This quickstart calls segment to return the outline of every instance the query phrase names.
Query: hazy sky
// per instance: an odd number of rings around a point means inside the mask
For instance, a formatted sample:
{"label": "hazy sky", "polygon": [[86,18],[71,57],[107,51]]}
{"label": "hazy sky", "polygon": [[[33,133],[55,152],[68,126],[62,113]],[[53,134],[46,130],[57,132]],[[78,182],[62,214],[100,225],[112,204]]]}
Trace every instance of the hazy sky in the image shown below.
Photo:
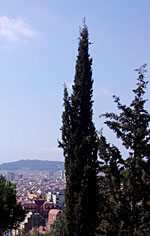
{"label": "hazy sky", "polygon": [[[74,70],[77,53],[79,30],[79,26],[82,26],[82,20],[85,16],[89,30],[91,46],[90,51],[93,61],[94,95],[94,119],[97,129],[101,129],[103,121],[99,119],[99,115],[107,111],[115,111],[115,106],[112,101],[112,94],[120,95],[122,103],[129,103],[132,97],[132,90],[135,86],[136,82],[137,74],[134,70],[143,64],[148,62],[148,72],[150,65],[150,0],[78,0],[14,0],[0,0],[0,162],[14,161],[22,159],[63,160],[62,151],[57,148],[57,141],[61,136],[60,130],[63,98],[63,87],[64,81],[68,86],[69,91],[74,77]],[[110,141],[120,145],[115,139],[115,135],[111,133],[105,127],[104,132]],[[146,96],[150,99],[150,91]]]}

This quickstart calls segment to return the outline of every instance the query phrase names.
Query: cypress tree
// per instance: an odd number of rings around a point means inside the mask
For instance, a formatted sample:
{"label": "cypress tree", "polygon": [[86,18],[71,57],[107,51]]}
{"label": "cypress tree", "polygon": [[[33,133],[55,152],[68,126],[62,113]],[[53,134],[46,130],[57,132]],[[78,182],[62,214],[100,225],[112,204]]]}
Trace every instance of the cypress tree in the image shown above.
{"label": "cypress tree", "polygon": [[[150,229],[150,224],[148,219],[150,218],[150,145],[150,113],[145,108],[145,101],[144,96],[147,83],[144,78],[145,69],[145,65],[138,70],[137,88],[133,90],[135,96],[130,106],[122,105],[118,97],[114,96],[115,101],[120,112],[119,114],[111,113],[105,113],[106,120],[105,122],[111,130],[112,130],[116,133],[117,137],[121,139],[122,143],[129,153],[125,160],[119,157],[118,165],[115,164],[115,168],[111,168],[112,164],[117,156],[113,154],[112,147],[106,143],[106,141],[102,136],[100,140],[101,145],[99,146],[100,156],[104,165],[103,171],[105,175],[102,182],[104,184],[105,190],[101,195],[107,196],[107,205],[105,201],[106,214],[104,214],[102,218],[106,220],[108,228],[105,228],[106,235],[113,235],[112,233],[117,236],[124,235],[129,235],[140,236],[149,235]],[[108,210],[109,206],[111,210],[108,218]],[[101,222],[99,228],[102,230]],[[110,227],[113,230],[110,233]],[[114,227],[117,231],[114,233]],[[117,178],[114,178],[116,174]],[[112,184],[115,186],[112,188]]]}
{"label": "cypress tree", "polygon": [[92,99],[93,87],[92,70],[91,65],[93,64],[89,54],[89,43],[87,26],[84,24],[83,28],[80,33],[78,52],[73,90],[73,92],[69,98],[66,87],[64,90],[64,111],[62,117],[63,124],[62,128],[62,141],[58,144],[63,148],[65,159],[66,181],[66,193],[65,197],[66,207],[66,218],[67,224],[66,231],[68,236],[94,236],[97,220],[97,196],[98,192],[97,177],[97,136],[92,119],[93,112],[92,107],[93,102]]}
{"label": "cypress tree", "polygon": [[101,159],[100,164],[99,170],[101,174],[99,176],[99,210],[99,225],[97,229],[97,235],[112,236],[117,236],[119,231],[119,227],[121,224],[122,217],[123,215],[122,207],[123,203],[123,199],[122,188],[122,175],[121,175],[123,168],[124,161],[119,150],[116,146],[108,144],[105,137],[102,134],[99,140],[99,155]]}

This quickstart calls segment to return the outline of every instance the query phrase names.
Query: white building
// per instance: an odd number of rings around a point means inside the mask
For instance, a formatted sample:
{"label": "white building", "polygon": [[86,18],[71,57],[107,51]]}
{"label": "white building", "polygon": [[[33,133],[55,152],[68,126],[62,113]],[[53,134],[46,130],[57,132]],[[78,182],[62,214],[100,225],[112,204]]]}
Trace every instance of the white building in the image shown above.
{"label": "white building", "polygon": [[51,201],[52,200],[56,207],[57,208],[62,208],[64,206],[65,198],[64,191],[60,191],[62,192],[51,193],[53,192],[48,192],[47,196],[46,194],[46,199],[47,201]]}

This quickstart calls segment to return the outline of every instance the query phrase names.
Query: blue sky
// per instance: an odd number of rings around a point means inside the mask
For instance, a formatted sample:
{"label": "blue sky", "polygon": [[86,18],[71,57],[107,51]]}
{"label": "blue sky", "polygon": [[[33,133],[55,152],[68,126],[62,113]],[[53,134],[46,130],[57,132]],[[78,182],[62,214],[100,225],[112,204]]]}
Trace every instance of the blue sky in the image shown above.
{"label": "blue sky", "polygon": [[[82,26],[82,20],[85,16],[89,30],[91,46],[90,51],[93,61],[94,95],[94,121],[98,130],[103,126],[103,121],[99,119],[99,115],[107,111],[117,111],[111,97],[114,94],[119,95],[123,103],[129,104],[133,96],[132,91],[135,87],[137,75],[134,70],[146,62],[148,65],[147,81],[149,79],[150,55],[150,0],[128,0],[124,1],[116,0],[75,0],[54,0],[28,0],[24,1],[16,0],[0,0],[0,163],[22,159],[63,160],[62,151],[57,148],[57,141],[61,136],[60,130],[63,98],[63,87],[64,81],[68,86],[68,90],[73,82],[77,52],[79,32],[79,26]],[[104,132],[107,136],[108,140],[115,143],[120,146],[120,142],[115,139],[115,135],[104,128]],[[150,98],[150,94],[148,91],[145,97]]]}

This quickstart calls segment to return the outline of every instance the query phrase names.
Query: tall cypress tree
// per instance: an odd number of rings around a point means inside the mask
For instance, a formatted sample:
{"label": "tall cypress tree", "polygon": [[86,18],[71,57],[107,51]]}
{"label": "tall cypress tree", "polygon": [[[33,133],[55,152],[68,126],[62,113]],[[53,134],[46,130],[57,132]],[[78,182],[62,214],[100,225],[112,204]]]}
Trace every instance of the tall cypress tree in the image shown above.
{"label": "tall cypress tree", "polygon": [[97,220],[97,196],[98,192],[97,179],[97,136],[92,119],[93,112],[92,107],[93,102],[92,97],[93,90],[92,88],[93,82],[91,65],[93,64],[89,54],[89,43],[87,26],[84,24],[83,28],[80,33],[77,61],[76,62],[76,68],[73,91],[69,98],[66,87],[64,90],[64,111],[62,117],[63,124],[62,128],[62,141],[58,144],[64,149],[66,177],[66,193],[65,197],[66,207],[66,216],[67,224],[66,231],[68,236],[94,236]]}
{"label": "tall cypress tree", "polygon": [[[122,143],[129,153],[125,160],[123,160],[119,152],[114,155],[114,148],[107,144],[105,139],[101,136],[99,150],[101,159],[103,160],[104,166],[101,167],[105,174],[101,182],[104,185],[102,195],[104,194],[105,200],[105,205],[102,216],[100,215],[101,222],[99,228],[101,236],[101,231],[106,232],[102,235],[112,235],[118,236],[123,235],[145,236],[150,234],[150,225],[149,221],[150,215],[150,142],[149,144],[150,136],[150,113],[145,108],[145,101],[144,96],[147,83],[144,78],[145,69],[145,65],[138,70],[137,88],[133,90],[135,96],[130,106],[122,105],[118,97],[114,96],[115,101],[120,112],[119,114],[111,113],[107,113],[105,114],[107,126],[116,133],[117,137],[121,139]],[[104,228],[102,222],[105,222],[106,227]],[[113,161],[117,160],[117,164],[118,165]]]}

